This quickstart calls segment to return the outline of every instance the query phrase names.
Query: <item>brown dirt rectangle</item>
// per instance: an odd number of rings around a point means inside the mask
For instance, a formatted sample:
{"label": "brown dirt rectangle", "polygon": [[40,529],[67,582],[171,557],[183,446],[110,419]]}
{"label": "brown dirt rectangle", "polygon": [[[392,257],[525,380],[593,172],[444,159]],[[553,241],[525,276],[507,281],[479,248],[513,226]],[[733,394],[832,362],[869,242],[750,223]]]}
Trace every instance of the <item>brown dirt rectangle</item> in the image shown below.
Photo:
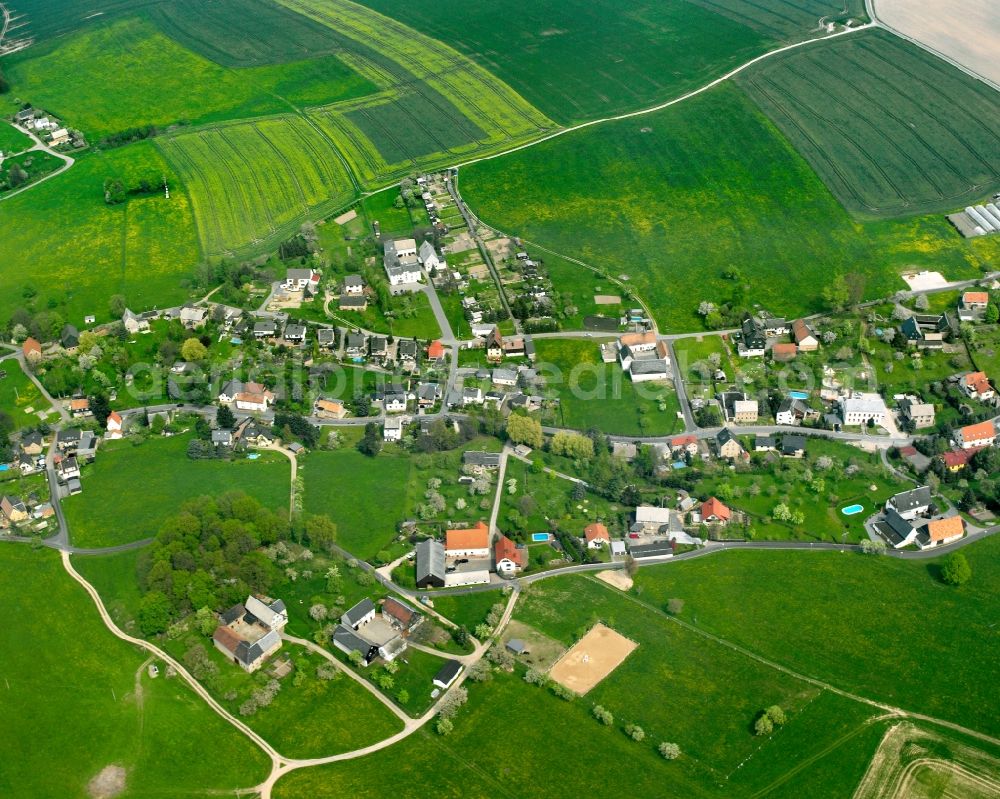
{"label": "brown dirt rectangle", "polygon": [[561,657],[548,674],[551,679],[578,694],[584,695],[617,668],[638,645],[605,625],[598,623]]}

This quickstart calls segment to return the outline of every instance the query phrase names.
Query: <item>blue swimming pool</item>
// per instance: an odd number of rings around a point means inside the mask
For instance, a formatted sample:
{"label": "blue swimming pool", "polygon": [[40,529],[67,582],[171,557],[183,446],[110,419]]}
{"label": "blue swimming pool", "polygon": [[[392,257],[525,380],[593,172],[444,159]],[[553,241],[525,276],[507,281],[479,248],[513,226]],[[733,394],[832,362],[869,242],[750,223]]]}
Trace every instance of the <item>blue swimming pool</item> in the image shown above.
{"label": "blue swimming pool", "polygon": [[845,507],[841,510],[842,514],[849,516],[854,515],[861,513],[864,509],[863,505],[857,504],[853,504]]}
{"label": "blue swimming pool", "polygon": [[11,465],[7,464],[0,464],[0,472],[5,472],[9,470]]}
{"label": "blue swimming pool", "polygon": [[808,399],[809,395],[807,392],[792,390],[794,391],[789,391],[789,396],[793,399],[804,400]]}
{"label": "blue swimming pool", "polygon": [[532,540],[536,542],[543,542],[549,540],[549,533],[533,533],[532,536]]}

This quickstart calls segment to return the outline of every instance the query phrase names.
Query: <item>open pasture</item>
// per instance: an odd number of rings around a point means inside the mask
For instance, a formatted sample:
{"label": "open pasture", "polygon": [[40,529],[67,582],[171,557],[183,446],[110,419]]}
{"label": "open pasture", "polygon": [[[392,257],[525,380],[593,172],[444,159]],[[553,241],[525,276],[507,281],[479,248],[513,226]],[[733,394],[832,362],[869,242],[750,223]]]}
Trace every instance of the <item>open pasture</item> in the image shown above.
{"label": "open pasture", "polygon": [[981,199],[1000,187],[1000,94],[923,50],[885,31],[871,31],[776,56],[737,78],[807,160],[849,211],[865,216],[883,217],[947,211]]}
{"label": "open pasture", "polygon": [[[780,43],[818,35],[818,18],[842,11],[843,4],[834,0],[799,0],[791,3],[780,0],[696,0],[692,2],[661,2],[642,0],[625,5],[608,0],[512,0],[501,3],[480,3],[472,10],[461,0],[445,0],[432,4],[392,0],[364,0],[366,5],[446,43],[498,76],[551,118],[565,125],[659,104],[707,82]],[[860,0],[851,0],[850,7],[861,6]]]}
{"label": "open pasture", "polygon": [[6,155],[18,153],[31,147],[33,144],[28,136],[21,132],[5,121],[0,121],[0,153]]}
{"label": "open pasture", "polygon": [[[663,331],[699,329],[704,324],[696,312],[700,301],[760,303],[775,313],[791,316],[823,309],[820,290],[836,274],[858,273],[864,279],[866,296],[883,296],[905,287],[897,275],[905,269],[934,267],[951,279],[970,278],[1000,253],[1000,241],[963,241],[942,216],[864,223],[853,220],[789,143],[739,89],[728,83],[662,112],[578,131],[518,152],[463,168],[459,182],[464,197],[485,223],[616,275],[628,275],[635,291],[645,299]],[[734,280],[724,277],[735,265],[741,276]]]}
{"label": "open pasture", "polygon": [[39,797],[93,798],[87,783],[110,764],[125,769],[125,789],[117,799],[159,796],[230,794],[257,783],[267,775],[267,758],[245,737],[220,718],[178,678],[166,678],[162,662],[158,679],[149,679],[146,670],[147,654],[116,638],[103,626],[91,598],[65,573],[55,552],[7,544],[0,547],[0,572],[17,608],[0,630],[0,664],[5,678],[0,707],[6,719],[7,737],[0,777],[0,792],[7,799],[35,799]]}
{"label": "open pasture", "polygon": [[[29,287],[37,292],[33,306],[39,310],[54,302],[56,310],[69,322],[81,327],[84,314],[96,314],[100,322],[108,319],[108,298],[120,292],[133,307],[165,307],[188,298],[180,282],[201,259],[189,198],[171,168],[151,143],[143,142],[110,151],[85,155],[68,171],[0,204],[0,282],[7,290],[0,294],[0,318],[7,318],[15,308],[31,304],[22,293]],[[103,199],[103,180],[118,176],[129,186],[144,178],[157,182],[165,175],[172,189],[169,201],[162,194],[135,197],[120,205],[108,206]]]}
{"label": "open pasture", "polygon": [[259,246],[293,234],[307,213],[318,215],[331,212],[350,202],[354,195],[350,177],[331,143],[300,116],[282,116],[206,128],[159,139],[158,145],[180,174],[190,194],[205,252],[215,254],[238,249],[243,245]]}

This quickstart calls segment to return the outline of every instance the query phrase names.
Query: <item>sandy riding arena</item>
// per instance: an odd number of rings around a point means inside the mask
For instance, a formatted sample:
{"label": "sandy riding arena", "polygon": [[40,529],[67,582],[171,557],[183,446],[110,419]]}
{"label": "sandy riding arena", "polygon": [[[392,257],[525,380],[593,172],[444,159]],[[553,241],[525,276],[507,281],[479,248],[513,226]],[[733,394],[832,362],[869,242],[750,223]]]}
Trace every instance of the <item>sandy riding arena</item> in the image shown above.
{"label": "sandy riding arena", "polygon": [[551,679],[578,694],[584,695],[619,666],[638,645],[603,624],[597,624],[575,645],[565,653],[553,667],[549,674]]}
{"label": "sandy riding arena", "polygon": [[595,574],[596,578],[622,591],[627,591],[631,589],[633,585],[633,581],[624,570],[603,570]]}

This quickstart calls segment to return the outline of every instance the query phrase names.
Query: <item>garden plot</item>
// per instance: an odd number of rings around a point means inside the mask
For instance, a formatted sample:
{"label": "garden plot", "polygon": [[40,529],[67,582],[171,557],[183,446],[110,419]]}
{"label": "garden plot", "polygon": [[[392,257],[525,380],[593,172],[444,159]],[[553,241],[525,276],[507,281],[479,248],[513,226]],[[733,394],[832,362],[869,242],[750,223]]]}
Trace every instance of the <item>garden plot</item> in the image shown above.
{"label": "garden plot", "polygon": [[564,654],[551,670],[549,675],[554,681],[579,694],[584,695],[615,670],[639,645],[599,622],[586,635]]}

